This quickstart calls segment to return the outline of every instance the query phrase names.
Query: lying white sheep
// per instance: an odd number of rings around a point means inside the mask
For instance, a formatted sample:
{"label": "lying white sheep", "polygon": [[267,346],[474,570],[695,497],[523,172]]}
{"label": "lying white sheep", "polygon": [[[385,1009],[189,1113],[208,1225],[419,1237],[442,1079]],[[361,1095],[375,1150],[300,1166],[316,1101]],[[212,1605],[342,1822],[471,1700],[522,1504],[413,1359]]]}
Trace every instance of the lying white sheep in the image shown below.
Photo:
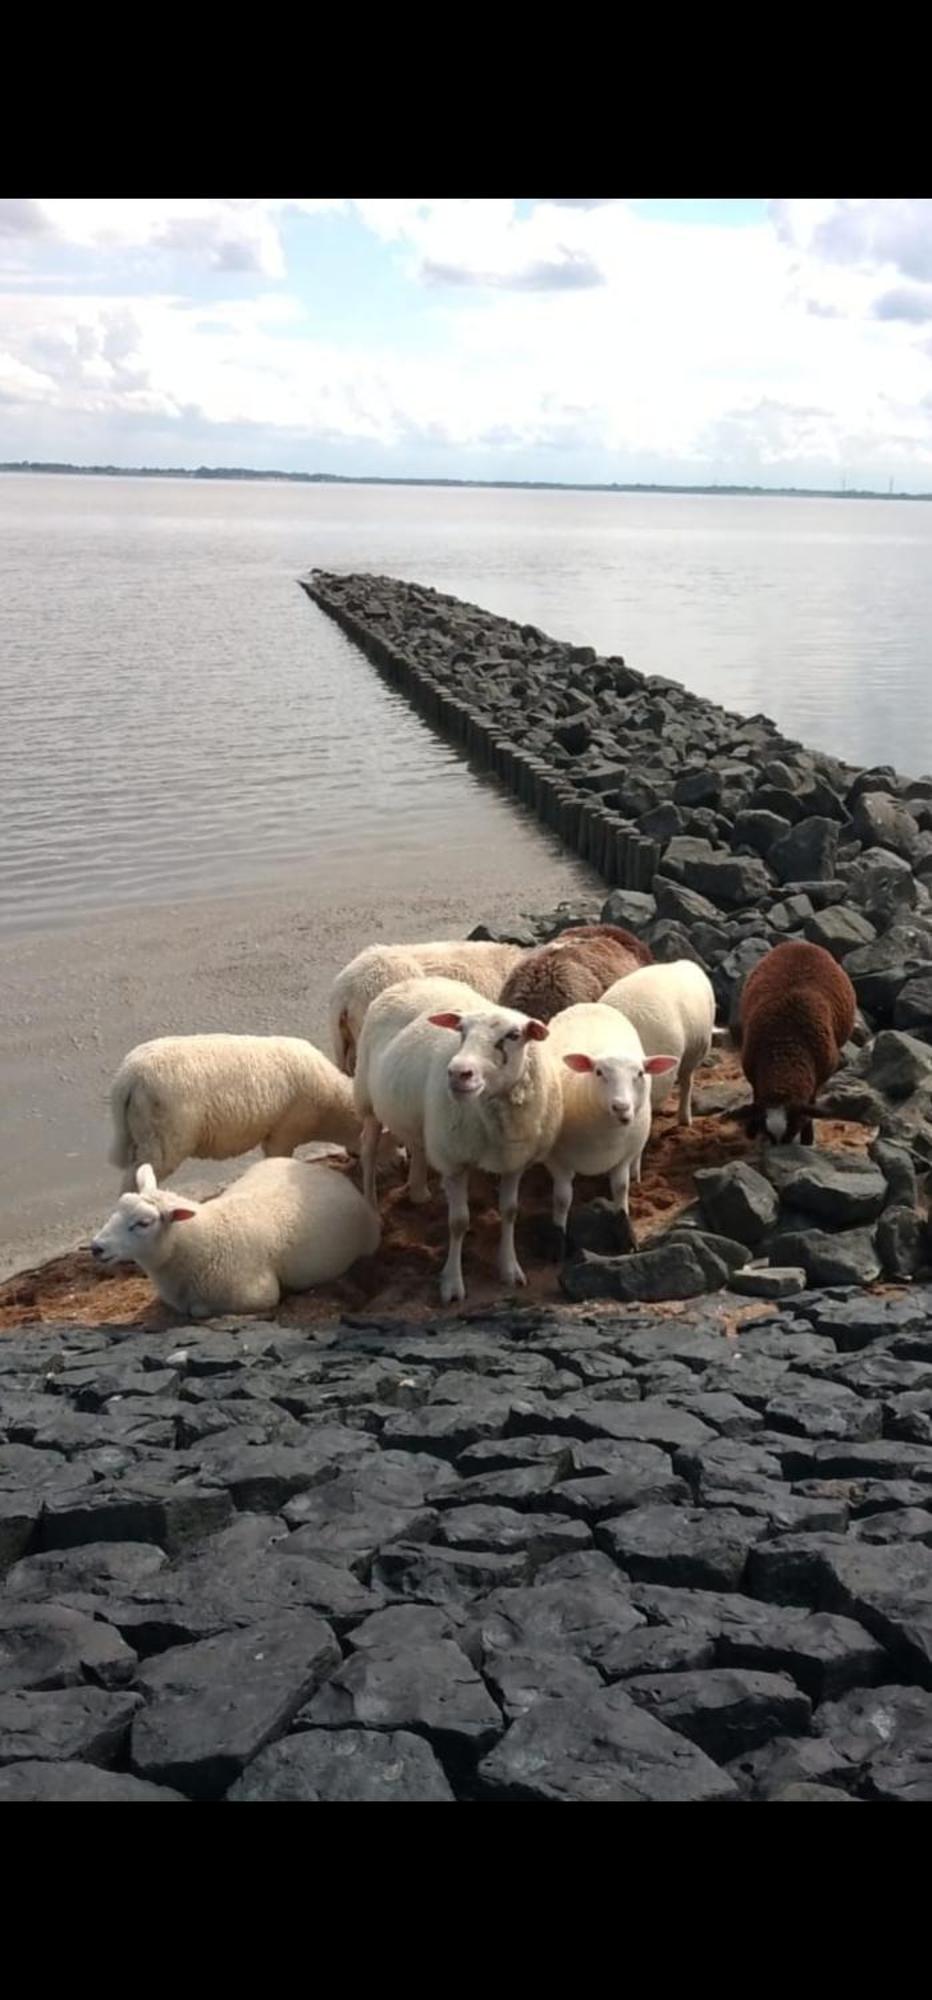
{"label": "lying white sheep", "polygon": [[497,1000],[506,977],[523,954],[519,946],[486,941],[457,939],[413,944],[375,944],[364,949],[342,969],[333,982],[329,1004],[331,1040],[335,1060],[340,1069],[351,1075],[355,1067],[356,1049],[366,1011],[371,1001],[389,985],[417,977],[442,976],[463,981],[487,998]]}
{"label": "lying white sheep", "polygon": [[149,1162],[158,1182],[173,1173],[188,1158],[227,1160],[260,1145],[268,1156],[288,1156],[301,1144],[327,1140],[358,1152],[361,1130],[349,1082],[314,1044],[298,1038],[225,1034],[164,1037],[136,1046],[123,1060],[111,1086],[110,1099],[114,1130],[110,1162],[124,1169],[123,1188],[133,1188],[136,1168]]}
{"label": "lying white sheep", "polygon": [[646,1057],[636,1028],[616,1009],[599,1002],[571,1006],[554,1017],[550,1024],[549,1057],[561,1061],[563,1111],[557,1138],[546,1162],[553,1180],[553,1222],[561,1235],[565,1232],[576,1174],[591,1176],[608,1175],[615,1208],[627,1215],[631,1171],[639,1172],[640,1159],[650,1133],[652,1081],[677,1070],[677,1055],[659,1051]]}
{"label": "lying white sheep", "polygon": [[376,1203],[376,1156],[383,1128],[409,1151],[409,1172],[406,1192],[414,1203],[425,1203],[429,1197],[424,1147],[421,1042],[446,1041],[452,1054],[454,1043],[452,1032],[431,1025],[426,1016],[443,1009],[472,1012],[486,1005],[483,996],[464,982],[441,977],[415,977],[387,987],[373,999],[367,1010],[357,1045],[353,1090],[355,1108],[362,1125],[361,1148],[364,1193],[370,1202]]}
{"label": "lying white sheep", "polygon": [[601,1004],[617,1009],[636,1029],[645,1054],[670,1053],[677,1057],[676,1067],[652,1075],[651,1092],[654,1109],[666,1100],[679,1077],[678,1123],[688,1127],[692,1121],[692,1090],[695,1071],[712,1046],[716,1002],[713,987],[704,970],[692,961],[685,959],[666,964],[651,964],[619,979],[603,994]]}
{"label": "lying white sheep", "polygon": [[341,1277],[357,1259],[375,1252],[381,1236],[378,1218],[346,1176],[322,1164],[278,1158],[258,1162],[214,1199],[203,1204],[158,1187],[151,1165],[143,1164],[135,1172],[135,1192],[126,1192],[90,1246],[95,1259],[106,1264],[132,1259],[146,1271],[165,1304],[194,1319],[235,1312],[266,1311],[277,1307],[282,1290],[299,1292]]}
{"label": "lying white sheep", "polygon": [[443,1175],[449,1215],[449,1252],[441,1277],[441,1296],[446,1303],[466,1297],[462,1271],[462,1242],[469,1224],[468,1171],[471,1166],[499,1176],[500,1245],[498,1270],[506,1286],[527,1283],[515,1254],[514,1232],[519,1184],[525,1168],[550,1156],[562,1120],[562,1090],[558,1068],[539,1045],[548,1039],[548,1027],[512,1009],[488,1008],[478,1012],[442,1011],[428,1017],[431,1025],[458,1032],[461,1048],[451,1056],[448,1043],[421,1043],[420,1064],[411,1062],[411,1089],[423,1088],[424,1141],[428,1162]]}

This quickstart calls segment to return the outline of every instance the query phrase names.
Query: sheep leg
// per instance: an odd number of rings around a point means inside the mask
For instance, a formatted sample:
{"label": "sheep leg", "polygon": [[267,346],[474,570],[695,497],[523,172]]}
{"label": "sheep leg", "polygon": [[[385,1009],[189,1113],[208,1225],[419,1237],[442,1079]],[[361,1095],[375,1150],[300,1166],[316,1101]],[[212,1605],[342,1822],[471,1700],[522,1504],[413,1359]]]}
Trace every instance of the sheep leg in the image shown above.
{"label": "sheep leg", "polygon": [[382,1131],[381,1121],[373,1115],[369,1115],[364,1118],[361,1139],[361,1156],[364,1197],[373,1208],[377,1209],[376,1166],[378,1149]]}
{"label": "sheep leg", "polygon": [[573,1174],[551,1165],[550,1170],[553,1184],[552,1223],[553,1241],[551,1253],[553,1261],[562,1263],[565,1259],[566,1249],[566,1228],[573,1197]]}
{"label": "sheep leg", "polygon": [[410,1200],[416,1204],[423,1204],[430,1200],[427,1161],[422,1144],[414,1144],[409,1151],[409,1167],[406,1191]]}
{"label": "sheep leg", "polygon": [[609,1177],[611,1194],[620,1225],[626,1226],[629,1251],[637,1250],[637,1241],[630,1221],[629,1206],[630,1164],[618,1164],[611,1172]]}
{"label": "sheep leg", "polygon": [[448,1206],[449,1242],[448,1255],[440,1280],[441,1298],[446,1304],[465,1299],[466,1294],[462,1273],[462,1245],[469,1223],[468,1179],[466,1170],[443,1177]]}
{"label": "sheep leg", "polygon": [[521,1172],[502,1176],[499,1185],[499,1209],[501,1221],[499,1252],[499,1269],[502,1280],[506,1285],[527,1285],[526,1276],[516,1258],[514,1237]]}
{"label": "sheep leg", "polygon": [[695,1071],[683,1069],[680,1075],[678,1119],[678,1125],[688,1128],[692,1123],[692,1091]]}

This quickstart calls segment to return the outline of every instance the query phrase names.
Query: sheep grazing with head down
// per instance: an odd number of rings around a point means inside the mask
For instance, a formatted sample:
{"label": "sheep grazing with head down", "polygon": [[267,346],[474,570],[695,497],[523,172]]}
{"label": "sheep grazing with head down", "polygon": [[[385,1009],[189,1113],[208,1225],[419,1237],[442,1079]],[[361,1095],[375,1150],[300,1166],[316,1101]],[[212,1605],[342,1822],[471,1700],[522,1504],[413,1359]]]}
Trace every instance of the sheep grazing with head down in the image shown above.
{"label": "sheep grazing with head down", "polygon": [[260,1145],[268,1156],[289,1156],[299,1145],[324,1140],[358,1152],[361,1130],[348,1079],[310,1042],[293,1037],[213,1034],[162,1037],[137,1046],[124,1058],[111,1086],[110,1099],[114,1131],[110,1161],[124,1170],[123,1189],[134,1188],[137,1167],[148,1162],[159,1181],[171,1175],[188,1158],[220,1160],[237,1157]]}
{"label": "sheep grazing with head down", "polygon": [[497,999],[503,981],[523,954],[522,947],[490,941],[457,939],[405,945],[377,944],[363,949],[336,976],[331,989],[329,1006],[331,1041],[338,1068],[350,1076],[354,1073],[357,1045],[368,1006],[388,986],[417,977],[440,976],[462,981],[489,999]]}
{"label": "sheep grazing with head down", "polygon": [[591,925],[565,931],[556,939],[527,953],[508,975],[499,995],[500,1004],[517,1009],[535,1019],[548,1022],[570,1005],[597,1002],[612,983],[652,961],[650,948],[621,927]]}
{"label": "sheep grazing with head down", "polygon": [[323,1164],[278,1158],[258,1162],[214,1199],[203,1203],[158,1186],[151,1164],[143,1164],[135,1172],[135,1191],[127,1191],[90,1246],[95,1260],[103,1264],[134,1260],[150,1277],[164,1303],[191,1318],[275,1309],[283,1291],[300,1292],[342,1277],[357,1259],[374,1253],[380,1240],[379,1219],[347,1177]]}
{"label": "sheep grazing with head down", "polygon": [[385,989],[369,1004],[359,1038],[352,1089],[357,1114],[362,1122],[361,1153],[364,1195],[375,1206],[377,1149],[384,1129],[407,1148],[410,1161],[406,1194],[415,1203],[425,1203],[429,1197],[424,1139],[423,1095],[424,1053],[442,1039],[454,1047],[451,1033],[431,1024],[429,1014],[445,1008],[473,1012],[487,1004],[481,994],[463,982],[440,977],[423,977],[402,981]]}
{"label": "sheep grazing with head down", "polygon": [[823,947],[805,941],[778,944],[756,965],[747,980],[741,997],[737,1033],[744,1072],[753,1090],[753,1102],[731,1114],[745,1124],[751,1137],[761,1135],[778,1144],[799,1139],[805,1146],[813,1143],[813,1119],[819,1115],[815,1096],[838,1068],[842,1047],[852,1034],[857,1004],[855,991],[846,972]]}
{"label": "sheep grazing with head down", "polygon": [[553,1222],[560,1237],[565,1233],[575,1175],[609,1176],[612,1198],[618,1211],[627,1215],[631,1172],[637,1170],[650,1132],[652,1080],[677,1071],[677,1053],[656,1052],[646,1056],[636,1029],[622,1013],[601,1003],[575,1005],[559,1013],[550,1024],[549,1057],[561,1065],[563,1112],[558,1135],[546,1162],[553,1180]]}

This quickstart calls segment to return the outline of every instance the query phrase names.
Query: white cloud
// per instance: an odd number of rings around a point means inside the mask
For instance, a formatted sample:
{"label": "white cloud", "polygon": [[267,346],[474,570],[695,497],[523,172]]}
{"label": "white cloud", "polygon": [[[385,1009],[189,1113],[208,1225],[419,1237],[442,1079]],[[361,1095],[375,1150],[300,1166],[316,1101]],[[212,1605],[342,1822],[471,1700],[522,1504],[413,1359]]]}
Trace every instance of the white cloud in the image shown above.
{"label": "white cloud", "polygon": [[[16,267],[0,274],[0,386],[5,430],[27,456],[40,407],[44,430],[119,422],[126,438],[154,420],[166,427],[165,460],[186,462],[190,436],[220,463],[254,437],[257,462],[326,467],[331,446],[353,446],[360,470],[370,449],[394,454],[400,472],[421,451],[448,474],[474,465],[540,476],[832,480],[844,469],[852,483],[893,477],[932,486],[932,361],[927,334],[932,302],[923,274],[932,271],[932,203],[774,202],[769,220],[742,228],[649,220],[622,201],[541,201],[522,214],[513,201],[370,200],[352,203],[287,201],[7,202],[0,223],[15,240]],[[360,316],[353,341],[322,339],[301,287],[314,299],[314,262],[288,267],[291,218],[328,209],[352,211],[408,281],[409,325]],[[51,289],[48,247],[64,244],[91,257],[99,279],[93,291]],[[248,295],[206,300],[188,295],[183,265],[253,279]],[[140,270],[152,283],[140,296]]]}

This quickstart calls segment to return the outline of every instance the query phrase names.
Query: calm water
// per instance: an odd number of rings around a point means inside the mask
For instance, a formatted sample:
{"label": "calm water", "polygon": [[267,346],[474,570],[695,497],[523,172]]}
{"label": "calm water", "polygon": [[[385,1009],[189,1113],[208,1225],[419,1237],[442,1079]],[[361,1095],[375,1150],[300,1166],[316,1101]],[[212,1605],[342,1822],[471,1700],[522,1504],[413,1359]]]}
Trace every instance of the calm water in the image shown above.
{"label": "calm water", "polygon": [[334,853],[378,879],[381,854],[442,848],[506,829],[509,808],[471,776],[299,591],[295,578],[312,566],[383,570],[436,586],[677,679],[736,710],[769,712],[787,732],[861,763],[890,762],[913,774],[932,769],[932,505],[355,488],[329,489],[1,475],[0,489],[0,929],[55,925],[96,909],[255,886]]}

